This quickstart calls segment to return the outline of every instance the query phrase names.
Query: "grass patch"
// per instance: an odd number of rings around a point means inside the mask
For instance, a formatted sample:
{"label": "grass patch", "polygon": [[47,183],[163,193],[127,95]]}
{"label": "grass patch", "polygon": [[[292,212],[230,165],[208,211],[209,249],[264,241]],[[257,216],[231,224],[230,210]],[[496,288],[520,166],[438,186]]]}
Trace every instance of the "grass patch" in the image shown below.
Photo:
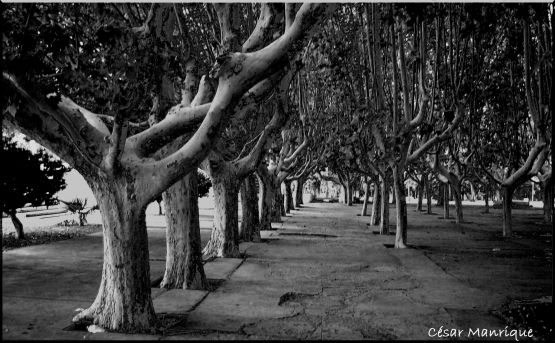
{"label": "grass patch", "polygon": [[3,234],[2,239],[2,252],[28,246],[47,244],[53,242],[71,239],[85,235],[101,231],[103,227],[100,225],[88,225],[84,226],[54,227],[38,231],[25,233],[25,239],[17,239],[15,233],[11,232],[8,234]]}

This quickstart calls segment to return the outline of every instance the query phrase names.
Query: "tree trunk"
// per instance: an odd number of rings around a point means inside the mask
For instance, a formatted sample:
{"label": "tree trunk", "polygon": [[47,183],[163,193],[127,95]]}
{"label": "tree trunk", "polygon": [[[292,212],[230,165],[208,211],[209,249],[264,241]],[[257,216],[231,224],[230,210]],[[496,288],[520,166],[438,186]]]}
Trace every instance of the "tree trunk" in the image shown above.
{"label": "tree trunk", "polygon": [[432,214],[432,193],[430,184],[430,180],[429,180],[427,175],[426,174],[424,181],[426,194],[427,202],[427,214]]}
{"label": "tree trunk", "polygon": [[305,181],[305,178],[298,178],[296,182],[295,193],[295,204],[294,204],[296,208],[300,208],[303,203],[303,189]]}
{"label": "tree trunk", "polygon": [[157,202],[159,211],[158,214],[159,215],[163,215],[162,210],[161,202]]}
{"label": "tree trunk", "polygon": [[476,200],[476,193],[474,185],[472,182],[469,182],[470,185],[471,195],[470,201],[473,202],[477,201]]}
{"label": "tree trunk", "polygon": [[383,179],[380,175],[381,187],[381,206],[380,223],[380,227],[379,227],[381,235],[389,235],[389,185],[387,181],[387,177]]}
{"label": "tree trunk", "polygon": [[485,206],[485,213],[489,213],[489,192],[487,190],[484,192]]}
{"label": "tree trunk", "polygon": [[443,183],[439,183],[438,186],[438,191],[437,206],[444,206],[444,193],[445,195],[444,187]]}
{"label": "tree trunk", "polygon": [[282,183],[284,183],[285,193],[284,205],[285,209],[285,213],[290,213],[291,210],[295,210],[295,208],[293,202],[293,197],[291,187],[291,181],[286,180]]}
{"label": "tree trunk", "polygon": [[442,186],[443,192],[443,197],[444,215],[444,219],[449,219],[450,215],[449,214],[449,185],[448,183],[444,183]]}
{"label": "tree trunk", "polygon": [[210,174],[212,179],[212,183],[215,203],[214,204],[214,226],[210,238],[202,253],[207,257],[219,257],[234,258],[239,256],[238,235],[238,188],[236,176],[231,173],[220,170],[215,176],[213,170]]}
{"label": "tree trunk", "polygon": [[270,181],[268,178],[268,175],[264,175],[257,173],[258,178],[259,182],[259,201],[260,223],[260,230],[273,230],[271,223],[273,219],[272,214],[273,210],[274,194],[274,190]]}
{"label": "tree trunk", "polygon": [[456,217],[455,219],[456,225],[460,227],[461,233],[465,234],[464,230],[464,226],[462,225],[463,221],[462,195],[461,192],[461,184],[459,183],[452,186],[453,194],[455,202],[456,212]]}
{"label": "tree trunk", "polygon": [[391,198],[389,203],[392,204],[396,204],[396,195],[394,190],[392,186],[391,193],[389,194],[391,194],[390,198]]}
{"label": "tree trunk", "polygon": [[552,223],[553,219],[553,209],[554,205],[553,188],[553,184],[550,177],[549,181],[542,184],[543,192],[543,211],[544,221],[547,223]]}
{"label": "tree trunk", "polygon": [[512,237],[512,198],[514,190],[512,187],[502,186],[503,194],[503,237]]}
{"label": "tree trunk", "polygon": [[9,211],[8,214],[10,217],[14,226],[16,233],[16,238],[19,239],[23,239],[25,238],[23,226],[20,220],[17,218],[15,209],[11,211]]}
{"label": "tree trunk", "polygon": [[347,206],[352,206],[353,204],[353,188],[351,183],[347,182],[346,193],[346,202]]}
{"label": "tree trunk", "polygon": [[367,216],[368,199],[369,197],[368,193],[369,191],[369,184],[365,179],[364,186],[364,199],[361,214],[361,216]]}
{"label": "tree trunk", "polygon": [[418,212],[422,211],[423,201],[423,189],[422,184],[418,184],[417,189],[418,195],[417,210]]}
{"label": "tree trunk", "polygon": [[258,197],[256,191],[256,186],[255,175],[251,174],[244,179],[241,185],[240,193],[241,197],[242,217],[241,225],[239,229],[239,234],[240,240],[247,242],[260,242],[261,239],[260,234],[260,225],[258,209]]}
{"label": "tree trunk", "polygon": [[207,289],[208,285],[203,267],[198,204],[198,185],[197,172],[193,171],[170,187],[163,195],[167,227],[166,232],[166,245],[167,249],[165,274],[159,287],[171,289],[179,288],[192,289]]}
{"label": "tree trunk", "polygon": [[375,181],[374,186],[374,191],[373,198],[372,211],[370,223],[372,225],[378,225],[380,221],[380,214],[381,196],[380,183]]}
{"label": "tree trunk", "polygon": [[407,234],[407,216],[406,197],[404,184],[402,174],[397,165],[393,169],[394,187],[396,203],[396,227],[395,248],[406,248]]}
{"label": "tree trunk", "polygon": [[275,185],[274,188],[275,190],[274,195],[274,199],[272,205],[272,222],[281,222],[281,216],[285,216],[286,215],[284,205],[284,198],[281,191],[281,186],[279,185]]}
{"label": "tree trunk", "polygon": [[142,205],[136,203],[136,189],[142,185],[134,185],[124,181],[102,180],[97,182],[91,182],[92,189],[99,204],[103,223],[103,235],[104,257],[101,284],[96,298],[91,306],[74,317],[72,321],[92,323],[111,331],[130,333],[143,333],[150,332],[157,322],[151,298],[150,280],[149,249],[145,218],[146,204]]}

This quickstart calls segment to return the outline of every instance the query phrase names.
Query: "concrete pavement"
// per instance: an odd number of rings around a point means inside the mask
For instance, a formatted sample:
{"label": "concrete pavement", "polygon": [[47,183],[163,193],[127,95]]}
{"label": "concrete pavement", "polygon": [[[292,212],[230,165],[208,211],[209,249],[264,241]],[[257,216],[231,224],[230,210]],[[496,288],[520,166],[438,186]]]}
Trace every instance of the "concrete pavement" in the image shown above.
{"label": "concrete pavement", "polygon": [[[263,243],[241,243],[244,259],[217,259],[204,265],[209,279],[222,280],[214,291],[164,290],[153,288],[152,292],[155,309],[162,318],[177,318],[162,335],[131,335],[62,330],[69,325],[75,309],[88,306],[94,300],[100,280],[102,261],[102,236],[98,234],[55,243],[12,250],[3,254],[3,320],[2,333],[4,339],[296,339],[429,339],[429,328],[450,327],[465,327],[503,328],[505,324],[490,312],[503,303],[511,293],[501,294],[474,287],[449,274],[418,249],[395,250],[386,248],[383,244],[392,242],[393,236],[384,237],[372,234],[372,228],[365,224],[368,218],[355,216],[361,206],[349,208],[340,204],[309,204],[298,211],[294,211],[280,223],[272,223],[277,230],[262,232]],[[165,252],[164,229],[149,228],[151,272],[153,280],[163,274]],[[202,229],[203,243],[209,238],[209,229]]]}

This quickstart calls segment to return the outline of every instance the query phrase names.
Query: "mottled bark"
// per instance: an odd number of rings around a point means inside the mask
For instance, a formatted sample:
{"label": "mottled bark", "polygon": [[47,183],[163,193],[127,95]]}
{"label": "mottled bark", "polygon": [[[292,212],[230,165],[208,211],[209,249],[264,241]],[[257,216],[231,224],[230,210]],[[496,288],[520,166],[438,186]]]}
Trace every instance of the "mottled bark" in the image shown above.
{"label": "mottled bark", "polygon": [[385,235],[389,234],[389,185],[386,178],[382,178],[380,175],[381,189],[381,203],[380,224],[379,229],[381,235]]}
{"label": "mottled bark", "polygon": [[136,190],[142,186],[123,181],[102,180],[90,183],[99,205],[102,216],[103,228],[104,258],[102,274],[102,279],[97,297],[91,306],[74,317],[73,321],[78,322],[84,321],[93,323],[111,331],[130,333],[145,332],[150,332],[157,322],[151,298],[148,241],[145,218],[145,208],[141,208],[136,202]]}
{"label": "mottled bark", "polygon": [[294,199],[295,201],[295,207],[300,208],[303,203],[303,190],[306,179],[303,177],[301,177],[296,180],[295,195]]}
{"label": "mottled bark", "polygon": [[370,183],[366,182],[364,184],[364,199],[362,208],[361,212],[361,216],[367,216],[367,212],[369,195],[369,184]]}
{"label": "mottled bark", "polygon": [[395,166],[393,169],[393,173],[394,189],[396,209],[396,227],[395,248],[406,248],[407,236],[407,216],[406,197],[404,184],[402,175],[399,167]]}
{"label": "mottled bark", "polygon": [[381,192],[380,183],[375,181],[374,186],[374,192],[373,197],[372,210],[370,222],[371,225],[378,225],[380,222],[380,216],[381,196]]}
{"label": "mottled bark", "polygon": [[16,238],[19,239],[23,239],[25,238],[23,226],[20,220],[17,218],[15,209],[7,213],[10,217],[14,226],[16,233]]}
{"label": "mottled bark", "polygon": [[445,183],[443,185],[442,183],[443,197],[444,217],[444,219],[449,219],[450,216],[449,211],[449,184]]}
{"label": "mottled bark", "polygon": [[485,206],[485,213],[489,213],[489,208],[490,210],[489,203],[489,192],[487,191],[484,192]]}
{"label": "mottled bark", "polygon": [[418,200],[417,204],[417,208],[416,210],[420,212],[421,210],[422,212],[423,200],[423,190],[422,183],[420,183],[417,187],[416,191],[417,191]]}
{"label": "mottled bark", "polygon": [[[462,224],[463,220],[462,196],[460,184],[460,182],[459,184],[451,185],[451,188],[453,192],[453,196],[455,201],[456,216],[455,220],[457,224]],[[464,232],[463,226],[461,225],[461,230]]]}
{"label": "mottled bark", "polygon": [[502,187],[503,197],[503,237],[512,237],[512,199],[514,191],[513,187],[508,187],[504,186],[506,187]]}
{"label": "mottled bark", "polygon": [[167,227],[166,232],[166,245],[167,249],[165,273],[160,288],[208,289],[208,285],[203,267],[200,231],[198,203],[197,175],[196,171],[189,174],[169,188],[163,195]]}
{"label": "mottled bark", "polygon": [[271,210],[272,216],[272,222],[281,222],[281,216],[285,216],[286,214],[284,204],[284,197],[281,191],[281,189],[280,185],[274,185],[274,199],[272,205],[272,212]]}
{"label": "mottled bark", "polygon": [[241,241],[250,242],[260,242],[260,226],[258,206],[258,198],[256,190],[256,184],[255,175],[251,174],[244,179],[241,185],[240,191],[242,212],[242,219],[239,231],[239,237]]}
{"label": "mottled bark", "polygon": [[426,178],[424,181],[426,194],[427,202],[427,214],[432,214],[432,193],[429,178],[428,180],[428,176],[426,176]]}
{"label": "mottled bark", "polygon": [[290,213],[291,210],[295,210],[295,208],[293,202],[293,197],[291,187],[291,181],[286,180],[283,182],[285,191],[284,200],[284,205],[285,213]]}
{"label": "mottled bark", "polygon": [[[273,217],[272,217],[274,197],[274,190],[270,181],[267,173],[257,173],[259,181],[259,201],[260,223],[260,230],[273,230],[271,224]],[[279,217],[280,221],[281,219],[280,215]]]}
{"label": "mottled bark", "polygon": [[550,177],[548,182],[542,183],[543,193],[543,211],[544,221],[547,223],[552,223],[553,219],[554,194],[553,193],[553,184]]}
{"label": "mottled bark", "polygon": [[347,206],[352,206],[353,204],[353,189],[352,184],[348,183],[347,182],[346,191],[346,202]]}
{"label": "mottled bark", "polygon": [[210,173],[214,195],[214,224],[210,239],[202,253],[207,257],[219,257],[234,258],[239,256],[238,218],[238,186],[236,176],[220,165],[217,168],[211,167]]}

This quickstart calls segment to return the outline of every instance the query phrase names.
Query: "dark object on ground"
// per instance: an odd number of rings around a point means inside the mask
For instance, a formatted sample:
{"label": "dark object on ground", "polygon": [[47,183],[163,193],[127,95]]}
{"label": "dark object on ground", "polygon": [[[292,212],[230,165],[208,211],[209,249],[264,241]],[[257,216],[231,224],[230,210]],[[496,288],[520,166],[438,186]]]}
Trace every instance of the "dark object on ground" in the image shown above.
{"label": "dark object on ground", "polygon": [[552,320],[553,309],[552,296],[547,296],[541,298],[530,300],[514,300],[503,306],[501,310],[501,315],[510,328],[526,330],[532,329],[535,340],[548,341],[553,341],[555,337],[553,333],[553,318]]}

